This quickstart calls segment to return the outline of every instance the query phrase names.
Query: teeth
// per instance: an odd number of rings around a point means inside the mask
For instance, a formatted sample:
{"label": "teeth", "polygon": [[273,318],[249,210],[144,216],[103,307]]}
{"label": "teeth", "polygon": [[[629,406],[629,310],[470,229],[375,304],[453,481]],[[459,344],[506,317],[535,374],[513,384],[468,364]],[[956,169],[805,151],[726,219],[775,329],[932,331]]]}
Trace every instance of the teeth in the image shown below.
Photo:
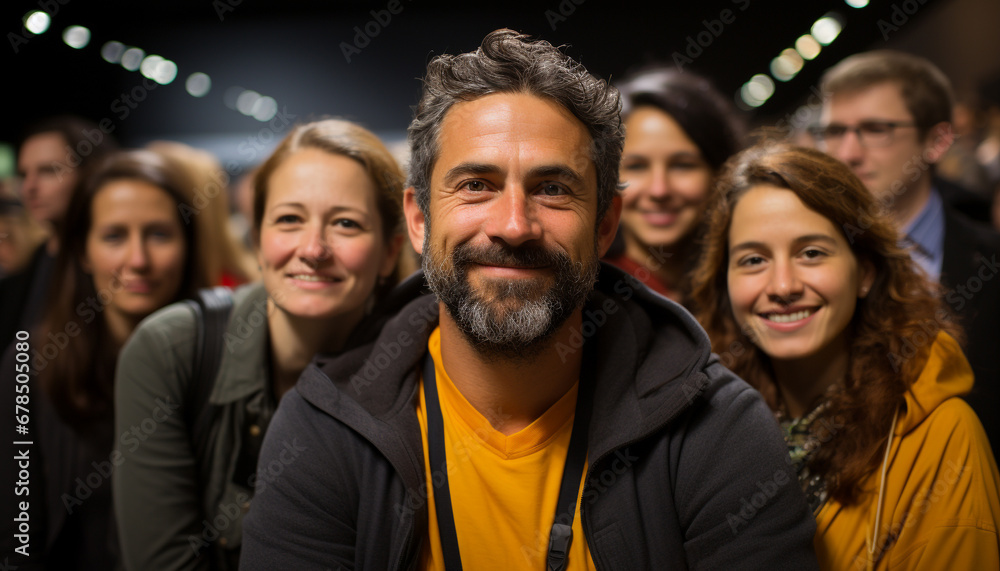
{"label": "teeth", "polygon": [[322,276],[312,275],[306,275],[300,274],[290,276],[295,279],[303,281],[322,282],[331,282],[335,281],[334,279]]}
{"label": "teeth", "polygon": [[773,322],[780,323],[787,323],[807,318],[811,314],[811,310],[803,310],[801,311],[789,314],[771,314],[767,315],[767,319]]}

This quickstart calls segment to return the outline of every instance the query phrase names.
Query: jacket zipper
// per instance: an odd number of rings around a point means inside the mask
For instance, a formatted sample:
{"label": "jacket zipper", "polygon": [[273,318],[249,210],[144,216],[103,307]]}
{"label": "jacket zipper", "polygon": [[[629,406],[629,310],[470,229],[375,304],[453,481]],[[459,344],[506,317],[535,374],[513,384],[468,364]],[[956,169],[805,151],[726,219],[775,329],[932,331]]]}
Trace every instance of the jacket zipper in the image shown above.
{"label": "jacket zipper", "polygon": [[400,551],[392,568],[396,570],[401,571],[404,569],[403,564],[404,558],[410,549],[410,546],[413,540],[413,533],[414,527],[411,521],[410,528],[407,532],[401,551]]}

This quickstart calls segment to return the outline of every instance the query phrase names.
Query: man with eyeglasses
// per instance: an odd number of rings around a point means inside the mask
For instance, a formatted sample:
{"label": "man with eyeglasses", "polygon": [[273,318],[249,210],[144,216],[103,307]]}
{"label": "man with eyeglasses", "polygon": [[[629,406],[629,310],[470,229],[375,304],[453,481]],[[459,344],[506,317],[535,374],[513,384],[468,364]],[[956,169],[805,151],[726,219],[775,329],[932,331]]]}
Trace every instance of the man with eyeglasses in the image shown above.
{"label": "man with eyeglasses", "polygon": [[[947,187],[934,177],[934,166],[956,138],[951,124],[952,102],[950,83],[946,76],[928,60],[900,52],[884,50],[862,53],[847,58],[825,72],[820,84],[824,97],[821,125],[813,132],[821,149],[848,165],[880,202],[884,213],[892,217],[901,233],[901,242],[928,276],[946,287],[945,300],[959,317],[966,334],[965,351],[976,376],[975,387],[967,399],[982,421],[997,454],[996,444],[1000,439],[1000,419],[997,412],[1000,399],[1000,360],[996,358],[1000,329],[1000,235],[960,213],[957,204],[963,201],[963,190]],[[874,213],[859,213],[858,229],[865,228],[864,216]],[[913,337],[914,354],[921,348],[920,339]],[[989,210],[980,206],[983,215]]]}

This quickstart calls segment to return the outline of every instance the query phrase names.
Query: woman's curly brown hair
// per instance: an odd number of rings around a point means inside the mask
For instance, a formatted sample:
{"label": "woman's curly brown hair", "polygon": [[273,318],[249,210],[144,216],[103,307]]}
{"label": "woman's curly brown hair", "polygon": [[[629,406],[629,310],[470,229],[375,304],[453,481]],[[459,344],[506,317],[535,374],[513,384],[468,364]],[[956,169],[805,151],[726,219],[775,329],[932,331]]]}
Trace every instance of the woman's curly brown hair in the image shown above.
{"label": "woman's curly brown hair", "polygon": [[877,467],[896,407],[903,403],[903,396],[922,371],[936,333],[942,330],[961,341],[961,332],[952,314],[941,301],[940,289],[917,270],[908,253],[899,247],[894,223],[886,215],[887,205],[878,203],[845,165],[818,151],[782,143],[763,142],[740,153],[727,162],[717,182],[711,207],[703,257],[694,272],[692,297],[693,309],[712,340],[713,349],[728,367],[760,391],[773,411],[779,407],[779,397],[768,356],[753,344],[751,337],[736,324],[727,290],[728,238],[734,207],[743,195],[760,184],[792,190],[807,207],[825,216],[842,230],[859,264],[870,264],[876,274],[868,297],[859,300],[851,324],[849,367],[842,390],[835,391],[823,416],[841,429],[817,449],[809,461],[811,472],[825,477],[831,498],[849,505],[857,496],[861,480]]}

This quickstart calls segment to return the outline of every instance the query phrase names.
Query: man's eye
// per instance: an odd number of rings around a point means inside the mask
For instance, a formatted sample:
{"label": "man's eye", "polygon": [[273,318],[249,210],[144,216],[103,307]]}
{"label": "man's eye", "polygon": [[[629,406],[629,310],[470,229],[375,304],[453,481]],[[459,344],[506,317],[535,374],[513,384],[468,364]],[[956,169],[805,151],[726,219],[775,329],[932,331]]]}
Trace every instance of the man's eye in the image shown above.
{"label": "man's eye", "polygon": [[462,187],[463,188],[473,192],[481,192],[487,190],[486,184],[481,181],[477,180],[473,180],[465,183]]}
{"label": "man's eye", "polygon": [[877,135],[882,135],[887,133],[891,130],[890,126],[884,123],[861,123],[859,128],[863,133]]}
{"label": "man's eye", "polygon": [[541,193],[547,196],[559,196],[567,193],[565,188],[561,185],[550,183],[548,184],[543,184],[541,188]]}
{"label": "man's eye", "polygon": [[846,131],[846,127],[842,125],[829,125],[822,130],[822,134],[827,137],[839,137],[843,136]]}

